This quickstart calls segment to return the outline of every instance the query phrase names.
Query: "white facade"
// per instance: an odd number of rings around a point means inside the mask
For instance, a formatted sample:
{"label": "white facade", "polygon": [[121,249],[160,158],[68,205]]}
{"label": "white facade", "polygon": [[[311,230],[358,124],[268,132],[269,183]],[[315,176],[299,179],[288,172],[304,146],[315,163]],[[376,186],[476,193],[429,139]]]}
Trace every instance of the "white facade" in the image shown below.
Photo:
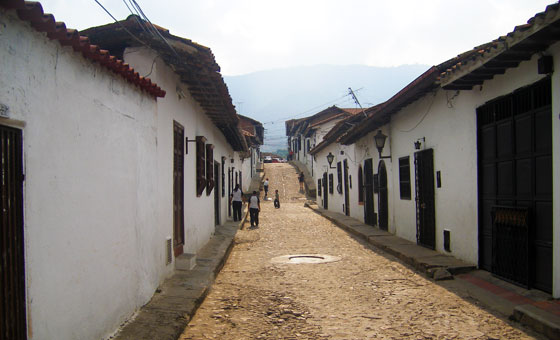
{"label": "white facade", "polygon": [[122,77],[49,38],[18,18],[14,11],[0,10],[0,20],[3,25],[0,42],[0,102],[8,110],[8,118],[0,117],[0,124],[22,130],[25,179],[24,186],[24,225],[28,339],[104,339],[149,300],[162,281],[173,273],[174,263],[167,264],[166,240],[173,236],[173,121],[182,125],[189,140],[202,135],[214,146],[214,157],[225,174],[209,195],[196,196],[196,143],[188,143],[188,154],[184,154],[184,177],[185,253],[196,253],[210,238],[215,231],[214,192],[219,191],[219,223],[228,220],[228,195],[234,184],[228,185],[228,176],[242,169],[243,163],[221,132],[192,98],[171,68],[148,50],[128,48],[125,52],[125,61],[141,74],[150,74],[150,78],[168,93],[164,98],[156,99]]}
{"label": "white facade", "polygon": [[0,11],[3,26],[0,47],[0,102],[8,107],[10,119],[0,118],[0,124],[15,127],[23,131],[23,153],[26,178],[24,184],[24,222],[26,289],[29,339],[101,339],[117,327],[122,321],[149,300],[158,284],[172,271],[172,266],[165,266],[165,238],[170,232],[169,227],[162,223],[156,195],[159,189],[156,153],[157,123],[156,100],[114,73],[84,58],[70,47],[62,47],[17,18],[14,12]]}
{"label": "white facade", "polygon": [[[476,109],[489,101],[536,82],[546,76],[537,74],[537,54],[530,61],[522,62],[518,67],[507,70],[504,75],[498,75],[469,91],[448,91],[441,89],[420,98],[391,116],[391,121],[380,129],[388,138],[382,155],[391,155],[391,159],[383,159],[387,168],[388,194],[389,231],[400,237],[416,242],[416,220],[415,183],[414,142],[419,140],[423,143],[421,149],[433,149],[434,178],[440,172],[441,186],[435,188],[435,250],[474,264],[479,262],[478,170]],[[350,191],[350,215],[364,221],[363,207],[356,200],[357,167],[367,158],[373,158],[373,172],[377,174],[380,160],[374,142],[375,129],[350,146],[331,144],[317,154],[315,181],[320,178],[327,167],[326,156],[329,152],[336,156],[333,164],[350,157],[349,166],[354,186]],[[558,182],[560,163],[560,119],[557,99],[560,86],[558,71],[552,75],[553,187],[553,296],[560,296],[560,249],[556,244],[560,237],[560,190]],[[399,158],[409,157],[411,198],[400,199]],[[329,194],[328,209],[343,213],[344,194],[337,194],[335,187],[334,194]],[[555,44],[544,54],[553,56],[556,61],[560,53],[560,44]],[[450,231],[450,251],[444,251],[443,230]],[[379,194],[374,194],[374,212],[379,213]],[[328,169],[329,173],[334,173],[334,182],[336,187],[336,169]],[[318,195],[318,204],[322,205],[323,197]],[[344,149],[344,155],[339,154]]]}
{"label": "white facade", "polygon": [[[242,169],[242,163],[238,153],[233,151],[222,133],[206,115],[198,103],[190,96],[187,86],[183,84],[173,70],[151,51],[146,48],[135,48],[126,48],[124,55],[125,61],[141,74],[152,72],[150,76],[159,86],[167,92],[166,97],[158,100],[157,106],[158,156],[159,190],[158,206],[164,217],[163,224],[173,226],[173,127],[174,121],[180,124],[184,129],[185,137],[192,141],[198,136],[203,136],[207,139],[206,143],[214,145],[214,160],[220,163],[220,172],[222,167],[222,157],[225,157],[226,193],[222,198],[221,192],[222,182],[218,187],[220,198],[220,221],[225,221],[227,217],[228,191],[227,184],[228,168],[237,172]],[[189,141],[184,167],[185,237],[184,253],[194,253],[204,245],[214,233],[215,221],[214,210],[207,207],[214,207],[214,190],[208,195],[204,192],[200,197],[196,197],[196,144]]]}

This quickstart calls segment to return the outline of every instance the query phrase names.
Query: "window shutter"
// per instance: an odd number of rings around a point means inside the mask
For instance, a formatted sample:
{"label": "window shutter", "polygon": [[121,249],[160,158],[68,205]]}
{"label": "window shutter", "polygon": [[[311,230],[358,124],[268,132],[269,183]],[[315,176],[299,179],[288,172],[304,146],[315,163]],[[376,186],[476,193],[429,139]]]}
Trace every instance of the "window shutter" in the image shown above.
{"label": "window shutter", "polygon": [[334,176],[331,172],[331,174],[329,174],[329,193],[332,194],[333,194],[334,190]]}
{"label": "window shutter", "polygon": [[318,179],[317,184],[318,182],[317,186],[318,196],[322,196],[322,192],[321,179]]}
{"label": "window shutter", "polygon": [[209,195],[212,191],[214,187],[214,165],[213,167],[214,160],[213,153],[214,145],[210,144],[206,144],[205,149],[206,147],[206,194]]}
{"label": "window shutter", "polygon": [[200,197],[206,186],[205,160],[205,156],[206,152],[205,147],[206,138],[202,136],[197,136],[196,139],[196,193],[197,197]]}

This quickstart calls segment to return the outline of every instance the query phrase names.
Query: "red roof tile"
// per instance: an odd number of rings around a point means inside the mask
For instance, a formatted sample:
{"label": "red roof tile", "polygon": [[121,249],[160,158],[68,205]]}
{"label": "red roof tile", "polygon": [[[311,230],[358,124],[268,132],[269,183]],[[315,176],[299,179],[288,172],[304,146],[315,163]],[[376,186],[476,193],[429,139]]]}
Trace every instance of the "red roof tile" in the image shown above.
{"label": "red roof tile", "polygon": [[63,22],[56,22],[53,14],[44,14],[42,5],[38,2],[19,0],[1,0],[0,6],[9,9],[15,9],[19,18],[24,21],[28,21],[34,29],[40,32],[46,32],[49,39],[56,40],[63,46],[71,46],[75,51],[80,52],[86,58],[99,63],[106,68],[114,72],[131,83],[136,85],[147,92],[154,97],[164,97],[166,92],[149,79],[141,76],[125,63],[113,56],[109,55],[108,51],[101,49],[97,46],[90,43],[88,37],[80,36],[78,31],[73,29],[68,29]]}

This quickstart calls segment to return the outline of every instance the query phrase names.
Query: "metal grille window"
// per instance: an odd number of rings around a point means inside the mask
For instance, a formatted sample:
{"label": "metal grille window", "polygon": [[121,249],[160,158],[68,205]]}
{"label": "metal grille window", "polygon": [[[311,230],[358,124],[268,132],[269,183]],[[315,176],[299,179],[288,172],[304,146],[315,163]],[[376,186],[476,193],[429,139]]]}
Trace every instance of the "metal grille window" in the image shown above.
{"label": "metal grille window", "polygon": [[332,194],[333,194],[334,190],[334,177],[332,173],[330,174],[329,175],[329,193]]}
{"label": "metal grille window", "polygon": [[322,190],[321,179],[318,179],[317,183],[318,196],[322,196]]}
{"label": "metal grille window", "polygon": [[342,164],[341,162],[337,162],[337,192],[340,194],[342,194]]}
{"label": "metal grille window", "polygon": [[410,171],[410,160],[409,155],[405,157],[399,158],[399,171],[400,193],[400,198],[402,199],[411,200],[411,194]]}

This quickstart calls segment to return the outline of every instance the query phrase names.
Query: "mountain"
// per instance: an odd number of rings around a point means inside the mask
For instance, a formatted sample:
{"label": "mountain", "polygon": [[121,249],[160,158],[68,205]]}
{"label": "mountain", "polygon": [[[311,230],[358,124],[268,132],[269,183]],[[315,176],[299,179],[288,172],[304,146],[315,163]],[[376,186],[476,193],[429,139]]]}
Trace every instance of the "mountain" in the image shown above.
{"label": "mountain", "polygon": [[239,113],[260,121],[265,126],[265,144],[261,150],[266,151],[273,151],[286,148],[286,141],[284,124],[285,120],[310,116],[330,106],[335,105],[342,107],[357,107],[353,99],[349,94],[348,87],[352,88],[362,107],[366,108],[380,103],[388,99],[430,67],[426,65],[405,65],[394,67],[376,67],[361,65],[338,66],[334,65],[314,65],[261,71],[244,75],[232,76],[224,76],[234,103]]}

